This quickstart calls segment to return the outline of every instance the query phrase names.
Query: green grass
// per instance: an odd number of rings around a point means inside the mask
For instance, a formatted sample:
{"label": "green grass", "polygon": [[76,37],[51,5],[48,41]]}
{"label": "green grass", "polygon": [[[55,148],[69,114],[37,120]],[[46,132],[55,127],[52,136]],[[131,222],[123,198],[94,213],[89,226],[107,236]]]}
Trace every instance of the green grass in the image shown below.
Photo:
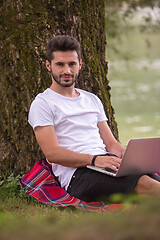
{"label": "green grass", "polygon": [[[126,208],[125,212],[111,214],[111,213],[100,214],[88,212],[72,208],[65,208],[55,207],[39,203],[26,195],[21,191],[18,179],[11,175],[0,187],[0,239],[3,240],[14,239],[18,240],[21,239],[26,240],[57,239],[78,240],[97,239],[101,240],[106,239],[120,240],[137,239],[159,239],[160,229],[159,231],[160,218],[159,214],[160,210],[160,197],[150,199],[131,196],[126,197],[118,195],[112,196],[112,200],[119,202],[120,198],[125,204]],[[132,202],[133,207],[130,209],[131,203]],[[137,206],[133,205],[136,201]]]}
{"label": "green grass", "polygon": [[25,200],[19,199],[14,197],[6,200],[0,210],[0,239],[20,239],[23,237],[24,240],[31,239],[74,239],[104,239],[143,239],[159,239],[160,230],[159,229],[160,219],[159,214],[160,208],[159,199],[147,201],[142,204],[135,209],[122,214],[98,214],[85,212],[78,210],[62,209],[34,203],[29,203]]}

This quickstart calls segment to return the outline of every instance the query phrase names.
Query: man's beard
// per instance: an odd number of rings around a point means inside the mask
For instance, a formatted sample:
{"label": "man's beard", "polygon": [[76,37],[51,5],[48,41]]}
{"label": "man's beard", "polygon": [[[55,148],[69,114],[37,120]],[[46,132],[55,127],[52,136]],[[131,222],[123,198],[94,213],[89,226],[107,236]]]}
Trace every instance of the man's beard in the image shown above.
{"label": "man's beard", "polygon": [[[80,74],[73,75],[75,74],[60,74],[59,76],[55,76],[52,71],[52,68],[51,70],[51,75],[57,84],[58,83],[60,86],[65,87],[70,87],[74,84],[77,79],[79,75]],[[73,80],[69,83],[63,83],[61,82],[61,78],[65,76],[73,78],[71,79]]]}

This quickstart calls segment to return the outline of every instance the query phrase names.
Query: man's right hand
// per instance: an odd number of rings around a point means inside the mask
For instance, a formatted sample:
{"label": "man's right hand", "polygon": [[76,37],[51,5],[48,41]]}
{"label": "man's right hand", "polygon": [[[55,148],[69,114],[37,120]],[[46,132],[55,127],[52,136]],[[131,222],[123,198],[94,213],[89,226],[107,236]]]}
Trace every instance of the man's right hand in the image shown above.
{"label": "man's right hand", "polygon": [[95,166],[99,167],[108,168],[113,169],[111,170],[117,171],[119,167],[122,160],[122,159],[119,158],[114,156],[97,156],[95,162]]}

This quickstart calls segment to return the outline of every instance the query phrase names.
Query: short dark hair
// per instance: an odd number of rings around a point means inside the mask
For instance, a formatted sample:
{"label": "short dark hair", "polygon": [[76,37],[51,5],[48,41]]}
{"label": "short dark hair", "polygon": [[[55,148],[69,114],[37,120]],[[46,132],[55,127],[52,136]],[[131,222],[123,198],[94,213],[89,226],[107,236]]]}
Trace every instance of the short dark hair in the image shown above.
{"label": "short dark hair", "polygon": [[78,60],[80,61],[81,57],[80,43],[73,37],[68,35],[58,35],[49,41],[47,45],[47,58],[50,63],[54,59],[53,52],[58,51],[67,51],[71,50],[76,51],[78,56]]}

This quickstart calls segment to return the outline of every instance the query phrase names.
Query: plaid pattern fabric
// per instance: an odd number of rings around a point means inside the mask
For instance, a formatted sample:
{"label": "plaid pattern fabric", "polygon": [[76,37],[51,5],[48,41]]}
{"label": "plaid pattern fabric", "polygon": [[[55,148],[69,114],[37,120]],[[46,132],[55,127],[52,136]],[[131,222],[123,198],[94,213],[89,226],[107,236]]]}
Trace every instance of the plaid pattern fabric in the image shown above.
{"label": "plaid pattern fabric", "polygon": [[60,206],[65,207],[70,206],[74,206],[80,209],[86,210],[94,212],[101,212],[99,213],[108,212],[116,212],[121,210],[121,212],[124,208],[122,204],[109,204],[101,202],[89,202],[89,203],[76,198],[72,196],[68,193],[62,188],[60,186],[56,178],[52,172],[51,167],[51,165],[44,159],[35,163],[35,164],[31,170],[20,180],[22,186],[26,191],[27,194],[33,197],[39,201],[43,203],[48,204],[55,206]]}

